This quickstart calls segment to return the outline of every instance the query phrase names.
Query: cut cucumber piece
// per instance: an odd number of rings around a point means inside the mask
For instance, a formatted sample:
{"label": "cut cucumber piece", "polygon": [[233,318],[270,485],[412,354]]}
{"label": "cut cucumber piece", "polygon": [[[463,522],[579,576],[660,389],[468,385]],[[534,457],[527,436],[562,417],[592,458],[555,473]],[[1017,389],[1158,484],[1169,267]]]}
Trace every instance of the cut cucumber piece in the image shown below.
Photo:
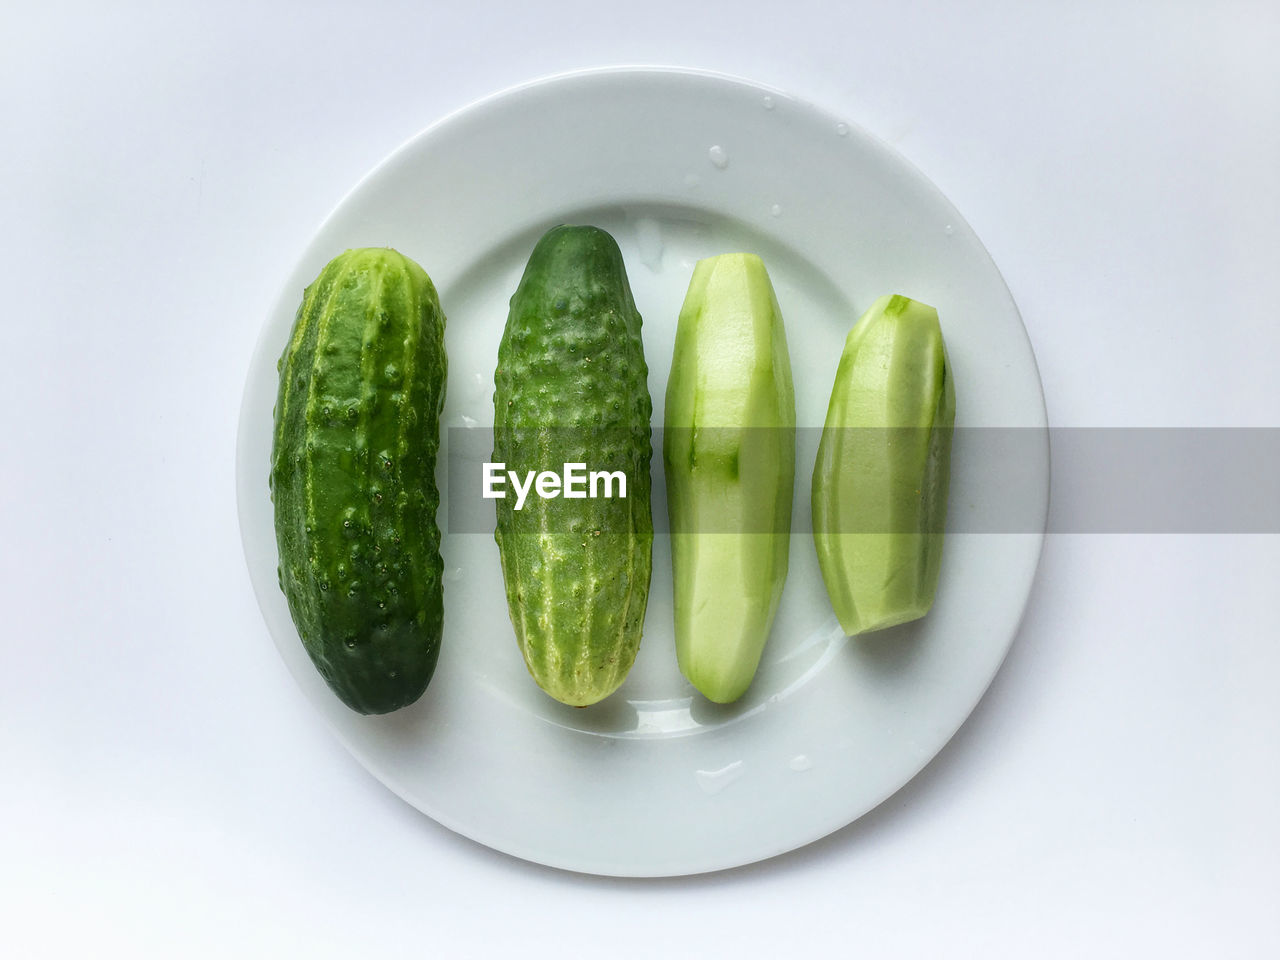
{"label": "cut cucumber piece", "polygon": [[753,679],[774,619],[788,569],[795,449],[795,404],[788,352],[780,308],[763,261],[753,254],[733,253],[702,260],[696,265],[678,323],[673,362],[666,395],[663,451],[671,529],[676,648],[681,673],[708,699],[726,704],[742,697]]}
{"label": "cut cucumber piece", "polygon": [[949,484],[951,444],[956,405],[954,385],[936,309],[902,296],[885,296],[875,302],[848,335],[835,380],[812,481],[813,532],[821,571],[840,625],[851,636],[908,622],[925,616],[933,604],[940,571]]}

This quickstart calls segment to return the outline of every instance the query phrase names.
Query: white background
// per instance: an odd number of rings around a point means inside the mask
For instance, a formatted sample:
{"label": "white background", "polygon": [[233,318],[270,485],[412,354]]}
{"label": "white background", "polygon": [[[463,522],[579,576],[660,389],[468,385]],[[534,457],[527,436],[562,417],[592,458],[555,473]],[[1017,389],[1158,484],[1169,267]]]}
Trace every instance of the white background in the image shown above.
{"label": "white background", "polygon": [[[1280,545],[1274,536],[1050,535],[1022,631],[987,697],[944,753],[892,800],[833,837],[768,863],[696,879],[608,881],[527,865],[453,835],[390,795],[338,745],[299,693],[270,641],[249,587],[236,522],[232,465],[241,389],[262,319],[318,222],[367,169],[420,128],[477,97],[537,76],[606,63],[666,63],[723,71],[784,89],[838,113],[894,144],[948,195],[987,244],[1021,309],[1041,366],[1051,423],[1060,426],[1276,426],[1280,415],[1280,290],[1280,9],[1272,2],[891,4],[694,3],[256,4],[4,5],[0,10],[0,348],[5,383],[0,451],[0,951],[7,956],[668,956],[1069,957],[1280,956],[1280,720],[1276,598]],[[1055,502],[1071,503],[1072,464],[1054,462]]]}

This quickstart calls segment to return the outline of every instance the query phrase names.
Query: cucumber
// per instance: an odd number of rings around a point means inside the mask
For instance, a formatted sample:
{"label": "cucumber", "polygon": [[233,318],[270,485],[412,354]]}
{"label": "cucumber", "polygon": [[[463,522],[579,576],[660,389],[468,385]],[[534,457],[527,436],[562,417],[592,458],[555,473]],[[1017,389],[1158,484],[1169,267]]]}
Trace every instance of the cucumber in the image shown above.
{"label": "cucumber", "polygon": [[666,396],[663,454],[670,514],[677,660],[683,675],[708,699],[726,704],[742,697],[754,677],[776,613],[788,569],[795,452],[795,404],[789,357],[781,312],[764,264],[758,256],[737,252],[698,261],[679,318],[672,366]]}
{"label": "cucumber", "polygon": [[955,389],[936,309],[899,295],[879,298],[849,333],[838,368],[812,479],[813,532],[820,568],[839,623],[848,636],[876,630],[925,617],[934,602],[940,569],[949,488],[951,443],[956,410]]}
{"label": "cucumber", "polygon": [[608,233],[595,227],[562,225],[547,232],[537,243],[511,301],[495,373],[494,461],[522,475],[530,471],[559,473],[566,464],[583,463],[589,471],[624,471],[627,497],[571,499],[530,496],[518,511],[514,496],[496,500],[498,544],[510,618],[529,673],[546,694],[574,707],[596,703],[618,688],[632,666],[641,637],[650,583],[653,533],[650,502],[651,412],[641,328],[618,245]]}
{"label": "cucumber", "polygon": [[279,581],[302,642],[318,671],[345,705],[362,714],[384,714],[417,701],[427,686],[437,663],[443,623],[442,564],[436,515],[439,499],[435,478],[439,437],[438,420],[445,393],[447,366],[443,337],[445,321],[433,283],[419,265],[391,249],[356,249],[335,257],[306,290],[278,368],[280,379],[276,406],[270,480],[279,557]]}

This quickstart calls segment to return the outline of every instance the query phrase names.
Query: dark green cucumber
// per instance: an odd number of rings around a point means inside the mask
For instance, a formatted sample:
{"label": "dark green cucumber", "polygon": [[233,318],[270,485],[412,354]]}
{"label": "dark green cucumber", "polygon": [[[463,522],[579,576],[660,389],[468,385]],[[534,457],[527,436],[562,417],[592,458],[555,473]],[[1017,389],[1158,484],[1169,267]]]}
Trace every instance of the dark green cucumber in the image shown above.
{"label": "dark green cucumber", "polygon": [[383,714],[411,704],[422,695],[436,667],[442,631],[443,606],[436,462],[447,371],[443,316],[434,285],[420,266],[392,249],[357,249],[336,256],[306,290],[278,368],[280,373],[270,477],[280,561],[280,584],[304,646],[321,675],[346,705],[363,714]]}
{"label": "dark green cucumber", "polygon": [[590,226],[559,226],[546,233],[535,246],[510,306],[495,373],[495,428],[493,460],[522,475],[530,471],[561,472],[567,463],[583,463],[590,471],[624,471],[627,484],[626,498],[545,499],[532,492],[518,511],[514,496],[498,499],[496,532],[511,621],[529,672],[543,690],[563,703],[581,707],[601,700],[621,685],[632,665],[640,642],[650,582],[653,529],[650,509],[651,405],[639,318],[619,250],[610,234]]}

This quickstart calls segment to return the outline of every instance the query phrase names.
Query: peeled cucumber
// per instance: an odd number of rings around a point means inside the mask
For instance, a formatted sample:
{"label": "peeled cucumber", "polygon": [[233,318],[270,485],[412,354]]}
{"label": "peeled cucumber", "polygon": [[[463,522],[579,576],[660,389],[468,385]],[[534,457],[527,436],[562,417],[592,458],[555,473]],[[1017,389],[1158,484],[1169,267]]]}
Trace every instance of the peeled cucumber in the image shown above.
{"label": "peeled cucumber", "polygon": [[837,371],[812,480],[813,533],[821,572],[840,625],[851,636],[908,622],[926,616],[934,601],[940,572],[949,485],[951,445],[956,409],[955,389],[936,309],[903,296],[885,296],[876,301],[849,333]]}
{"label": "peeled cucumber", "polygon": [[763,261],[753,254],[733,253],[698,261],[678,321],[673,362],[666,395],[663,451],[671,531],[677,659],[683,675],[709,700],[725,703],[741,698],[753,680],[772,625],[787,574],[794,474],[795,404],[788,351],[780,308]]}

